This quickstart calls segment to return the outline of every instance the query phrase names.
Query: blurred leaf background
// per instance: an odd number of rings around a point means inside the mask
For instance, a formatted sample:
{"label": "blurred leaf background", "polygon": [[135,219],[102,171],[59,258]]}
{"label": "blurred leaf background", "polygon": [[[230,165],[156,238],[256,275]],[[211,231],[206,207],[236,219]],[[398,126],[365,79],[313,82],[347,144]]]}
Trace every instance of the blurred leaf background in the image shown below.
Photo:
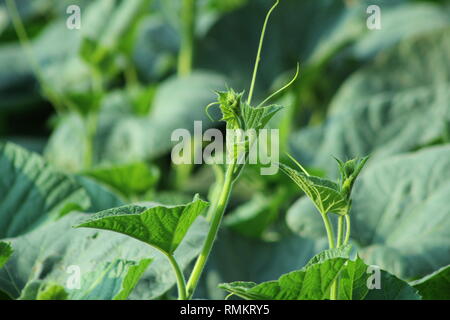
{"label": "blurred leaf background", "polygon": [[[0,278],[0,291],[15,299],[30,280],[63,281],[62,268],[75,263],[92,272],[100,265],[119,265],[145,258],[154,259],[130,298],[137,300],[169,296],[174,280],[163,258],[128,239],[89,231],[67,231],[80,214],[74,211],[93,212],[129,202],[148,201],[169,204],[183,204],[199,192],[205,200],[213,190],[215,176],[213,168],[200,165],[172,165],[170,134],[177,128],[193,129],[194,120],[203,121],[203,128],[223,125],[209,121],[203,108],[214,99],[214,91],[230,86],[238,90],[248,90],[263,17],[273,1],[241,0],[15,0],[1,0],[0,5],[0,136],[9,143],[1,146],[0,238],[11,239],[16,254],[9,263],[10,278]],[[319,174],[337,176],[332,155],[344,159],[371,154],[370,161],[357,185],[352,218],[355,229],[352,240],[368,263],[378,265],[405,280],[417,279],[450,263],[450,183],[450,1],[389,0],[282,0],[268,27],[256,89],[256,98],[262,100],[288,79],[300,61],[300,79],[276,102],[286,107],[269,125],[280,129],[280,155],[288,152]],[[314,208],[283,175],[261,176],[257,167],[248,166],[234,193],[208,268],[197,296],[201,298],[224,298],[224,291],[217,289],[217,283],[241,280],[258,282],[275,279],[281,274],[302,267],[314,253],[327,246]],[[178,253],[187,269],[200,248],[205,226],[198,225]],[[368,30],[366,8],[373,3],[381,8],[382,30]],[[66,27],[68,5],[81,7],[81,30],[71,30]],[[31,242],[47,250],[34,251],[25,244]],[[114,295],[109,291],[102,299]],[[50,232],[56,240],[47,239]],[[15,145],[41,155],[32,154]]]}

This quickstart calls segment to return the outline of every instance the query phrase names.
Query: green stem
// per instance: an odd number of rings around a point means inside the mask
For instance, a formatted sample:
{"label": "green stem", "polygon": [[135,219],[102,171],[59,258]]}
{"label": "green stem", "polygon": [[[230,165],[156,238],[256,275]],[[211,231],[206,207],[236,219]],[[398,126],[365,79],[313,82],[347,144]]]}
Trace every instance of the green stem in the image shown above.
{"label": "green stem", "polygon": [[228,165],[223,186],[214,214],[206,240],[202,250],[197,260],[187,285],[188,298],[192,297],[202,273],[216,238],[223,215],[225,211],[232,188],[234,177],[234,173],[235,163],[233,162]]}
{"label": "green stem", "polygon": [[334,233],[333,228],[329,219],[328,214],[329,213],[326,213],[321,215],[324,222],[327,234],[329,246],[330,250],[331,249],[335,248]]}
{"label": "green stem", "polygon": [[347,214],[345,215],[346,227],[346,233],[344,241],[344,245],[348,244],[350,236],[351,230],[351,219],[349,214]]}
{"label": "green stem", "polygon": [[192,70],[194,52],[195,30],[196,2],[196,0],[183,0],[182,3],[181,15],[182,27],[181,45],[178,60],[178,76],[185,76],[190,74]]}
{"label": "green stem", "polygon": [[[336,246],[337,248],[341,247],[344,235],[344,216],[340,215],[338,219],[337,238]],[[338,277],[333,283],[331,287],[330,298],[330,299],[335,300],[337,299],[339,287],[340,283],[339,276]]]}
{"label": "green stem", "polygon": [[338,219],[337,239],[337,248],[338,248],[342,245],[342,241],[344,236],[344,216],[340,215]]}
{"label": "green stem", "polygon": [[216,211],[217,206],[220,195],[222,185],[224,184],[224,173],[222,169],[219,165],[212,165],[215,176],[215,182],[211,195],[211,203],[212,203],[207,212],[206,217],[206,221],[210,222],[214,216],[214,214]]}
{"label": "green stem", "polygon": [[94,153],[94,142],[97,129],[97,114],[95,111],[90,113],[85,117],[84,122],[86,126],[85,146],[84,159],[84,169],[88,169],[92,167],[93,163]]}
{"label": "green stem", "polygon": [[175,273],[177,281],[178,293],[178,300],[186,300],[187,298],[186,284],[183,272],[175,259],[172,255],[164,252],[164,253],[168,259]]}
{"label": "green stem", "polygon": [[256,76],[258,71],[259,63],[261,59],[261,53],[265,35],[266,28],[271,14],[275,8],[276,8],[279,3],[279,0],[276,0],[276,2],[271,8],[268,12],[265,19],[262,30],[259,43],[257,54],[255,62],[253,74],[250,88],[247,103],[249,105],[251,105],[252,95],[253,97],[254,88],[256,80]]}

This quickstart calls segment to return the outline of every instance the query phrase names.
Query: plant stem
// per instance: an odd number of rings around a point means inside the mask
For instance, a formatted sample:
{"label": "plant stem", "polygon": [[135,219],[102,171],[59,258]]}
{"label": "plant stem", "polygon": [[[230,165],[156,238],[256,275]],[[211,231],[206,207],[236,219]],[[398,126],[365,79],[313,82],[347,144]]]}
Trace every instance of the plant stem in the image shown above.
{"label": "plant stem", "polygon": [[186,284],[183,272],[175,259],[172,255],[164,252],[164,253],[167,257],[175,273],[177,281],[178,295],[178,300],[187,300]]}
{"label": "plant stem", "polygon": [[253,74],[250,88],[247,103],[249,105],[251,105],[251,102],[253,94],[255,84],[256,80],[256,76],[258,71],[259,63],[261,59],[261,53],[265,35],[266,28],[271,14],[275,8],[276,8],[279,3],[279,0],[276,0],[276,2],[271,8],[268,12],[265,19],[262,30],[259,43],[257,54],[255,62]]}
{"label": "plant stem", "polygon": [[210,223],[214,216],[214,215],[220,195],[222,185],[224,184],[224,173],[220,166],[218,165],[212,165],[215,176],[215,182],[211,195],[211,201],[212,205],[209,208],[206,215],[206,220]]}
{"label": "plant stem", "polygon": [[349,214],[348,213],[345,215],[346,227],[346,233],[344,241],[344,245],[348,244],[349,238],[350,238],[351,228],[351,219]]}
{"label": "plant stem", "polygon": [[234,173],[235,163],[233,162],[228,165],[226,172],[222,190],[212,219],[211,226],[202,250],[197,260],[187,285],[187,290],[188,298],[192,297],[202,273],[216,238],[223,215],[225,211],[232,188],[234,177]]}
{"label": "plant stem", "polygon": [[336,246],[338,249],[342,244],[342,243],[344,235],[344,216],[342,215],[340,215],[338,219],[337,239]]}
{"label": "plant stem", "polygon": [[182,30],[181,43],[179,55],[178,60],[178,76],[185,76],[190,74],[192,70],[194,52],[195,30],[196,1],[197,0],[183,0],[182,3],[181,16]]}
{"label": "plant stem", "polygon": [[[338,218],[337,240],[336,246],[337,248],[341,247],[344,236],[344,216],[340,215]],[[339,286],[340,284],[339,275],[338,277],[333,283],[331,287],[330,298],[330,299],[335,300],[337,299]],[[347,216],[349,215],[344,215]]]}
{"label": "plant stem", "polygon": [[329,244],[329,248],[331,249],[335,248],[334,233],[333,228],[329,219],[328,214],[329,213],[326,213],[321,215],[324,222],[327,234]]}

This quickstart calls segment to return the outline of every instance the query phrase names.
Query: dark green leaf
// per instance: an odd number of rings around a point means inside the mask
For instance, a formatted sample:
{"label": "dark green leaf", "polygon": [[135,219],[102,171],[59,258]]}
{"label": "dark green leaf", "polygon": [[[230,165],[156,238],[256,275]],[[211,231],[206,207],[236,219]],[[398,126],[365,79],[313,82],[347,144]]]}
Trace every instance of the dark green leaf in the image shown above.
{"label": "dark green leaf", "polygon": [[423,299],[428,300],[450,300],[450,266],[445,266],[431,274],[426,276],[423,278],[418,280],[411,283],[412,286],[418,290]]}
{"label": "dark green leaf", "polygon": [[[428,148],[418,152],[387,158],[381,161],[370,163],[354,186],[352,208],[350,214],[352,227],[350,236],[358,247],[358,252],[367,263],[379,266],[383,269],[403,279],[408,279],[422,277],[450,263],[449,249],[450,245],[450,213],[448,203],[450,195],[450,146]],[[300,234],[315,238],[323,238],[322,222],[306,199],[300,199],[290,211],[287,218],[289,227]]]}
{"label": "dark green leaf", "polygon": [[93,228],[113,231],[124,234],[144,242],[161,250],[172,255],[186,234],[189,228],[196,219],[208,205],[208,203],[196,198],[190,203],[185,205],[173,206],[155,206],[150,208],[134,205],[128,205],[103,211],[96,214],[86,221],[76,226],[77,227]]}

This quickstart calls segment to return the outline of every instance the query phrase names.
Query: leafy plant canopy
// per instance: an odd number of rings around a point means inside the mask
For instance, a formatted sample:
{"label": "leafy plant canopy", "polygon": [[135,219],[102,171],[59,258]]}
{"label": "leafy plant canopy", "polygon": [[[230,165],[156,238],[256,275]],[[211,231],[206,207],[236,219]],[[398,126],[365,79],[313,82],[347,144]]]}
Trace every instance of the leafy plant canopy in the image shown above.
{"label": "leafy plant canopy", "polygon": [[[50,0],[32,1],[0,0],[0,300],[183,300],[200,299],[291,300],[450,300],[450,13],[448,0],[381,0],[377,1],[267,0]],[[187,136],[180,163],[174,160],[175,137],[181,130]],[[205,157],[216,143],[223,146]],[[268,165],[275,171],[265,175]]]}

